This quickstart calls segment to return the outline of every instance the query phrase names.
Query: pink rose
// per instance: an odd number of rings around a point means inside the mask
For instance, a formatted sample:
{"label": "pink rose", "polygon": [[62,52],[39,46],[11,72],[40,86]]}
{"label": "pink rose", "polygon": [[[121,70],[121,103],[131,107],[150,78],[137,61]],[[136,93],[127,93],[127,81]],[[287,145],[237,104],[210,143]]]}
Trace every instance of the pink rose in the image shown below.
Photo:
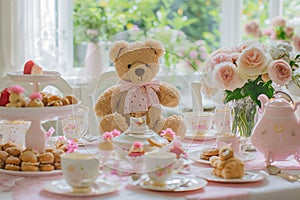
{"label": "pink rose", "polygon": [[211,58],[207,61],[206,68],[208,72],[212,72],[214,69],[215,65],[216,65],[223,62],[230,62],[232,61],[232,57],[229,54],[221,52],[216,54],[215,54],[211,56]]}
{"label": "pink rose", "polygon": [[272,24],[274,27],[279,26],[284,27],[286,24],[286,20],[283,18],[279,16],[274,18],[273,17]]}
{"label": "pink rose", "polygon": [[261,35],[260,25],[256,22],[254,21],[250,21],[252,22],[247,22],[244,28],[244,29],[246,33],[246,34],[250,35],[254,37],[260,37]]}
{"label": "pink rose", "polygon": [[294,28],[290,26],[288,26],[285,28],[286,36],[286,37],[290,38],[290,36],[291,38],[294,32]]}
{"label": "pink rose", "polygon": [[254,79],[259,75],[264,73],[267,69],[268,60],[264,52],[259,48],[255,46],[251,46],[247,48],[243,50],[243,51],[239,57],[236,62],[238,67],[238,72],[240,76],[244,79]]}
{"label": "pink rose", "polygon": [[279,59],[281,60],[275,60],[271,62],[268,68],[268,73],[271,80],[277,84],[282,86],[287,84],[291,79],[292,77],[292,70],[289,64],[285,60]]}
{"label": "pink rose", "polygon": [[236,67],[233,63],[229,62],[224,62],[215,66],[215,68],[213,72],[213,77],[216,82],[215,83],[217,87],[232,91],[235,89],[240,87],[244,85],[244,83],[238,76],[237,72]]}
{"label": "pink rose", "polygon": [[300,52],[300,37],[298,35],[294,35],[292,38],[292,41],[294,49],[298,52]]}

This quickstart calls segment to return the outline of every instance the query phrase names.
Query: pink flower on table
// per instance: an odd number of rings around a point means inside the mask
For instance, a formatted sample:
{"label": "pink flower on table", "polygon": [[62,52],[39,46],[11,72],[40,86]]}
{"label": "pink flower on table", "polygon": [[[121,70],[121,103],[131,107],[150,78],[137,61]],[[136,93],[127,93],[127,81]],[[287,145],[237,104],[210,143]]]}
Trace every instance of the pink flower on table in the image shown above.
{"label": "pink flower on table", "polygon": [[279,16],[278,16],[274,18],[273,18],[272,22],[272,26],[275,26],[273,27],[278,26],[285,27],[286,23],[286,21],[283,17]]}
{"label": "pink flower on table", "polygon": [[267,69],[268,59],[265,53],[261,48],[255,46],[251,46],[247,48],[246,48],[237,59],[236,63],[238,67],[238,72],[240,76],[244,79],[254,79],[259,75],[264,73]]}
{"label": "pink flower on table", "polygon": [[289,64],[285,60],[279,59],[281,60],[275,60],[271,62],[268,68],[268,72],[270,79],[276,83],[277,84],[283,86],[285,85],[291,80],[292,76],[292,70]]}
{"label": "pink flower on table", "polygon": [[224,62],[217,65],[216,66],[214,71],[213,72],[213,77],[215,81],[215,83],[217,87],[232,91],[238,87],[241,87],[244,83],[238,76],[237,72],[237,68],[233,63],[229,62]]}
{"label": "pink flower on table", "polygon": [[300,52],[300,37],[297,35],[293,35],[292,40],[293,45],[294,49],[298,52]]}
{"label": "pink flower on table", "polygon": [[263,31],[263,35],[265,35],[271,38],[271,39],[275,39],[276,38],[276,34],[274,30],[274,28],[273,30],[270,26],[269,28],[267,28]]}

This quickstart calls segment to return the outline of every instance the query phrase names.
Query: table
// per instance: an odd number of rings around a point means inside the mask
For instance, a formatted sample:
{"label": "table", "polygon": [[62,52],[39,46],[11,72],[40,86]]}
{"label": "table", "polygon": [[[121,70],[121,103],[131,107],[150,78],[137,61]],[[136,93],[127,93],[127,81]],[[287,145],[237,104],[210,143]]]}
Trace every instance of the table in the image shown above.
{"label": "table", "polygon": [[[85,199],[98,199],[121,200],[133,199],[154,200],[161,200],[170,199],[174,200],[181,199],[191,200],[214,199],[253,199],[258,200],[281,199],[299,199],[300,195],[300,182],[289,182],[279,177],[268,175],[265,181],[253,183],[249,183],[235,184],[208,182],[208,185],[204,188],[199,190],[187,192],[161,192],[138,189],[130,185],[131,180],[130,176],[125,176],[122,173],[122,176],[116,176],[121,179],[122,187],[119,191],[109,194]],[[10,191],[0,192],[0,199],[20,199],[24,200],[29,199],[75,199],[73,198],[51,194],[41,189],[43,185],[52,180],[61,179],[62,175],[57,176],[33,178],[26,178],[23,180],[19,181],[16,187]],[[263,156],[256,152],[251,152],[257,155],[255,160],[246,163],[246,168],[261,170],[261,165],[257,164],[263,162]],[[190,171],[191,173],[186,176],[194,176],[193,174],[196,170],[209,167],[207,164],[195,163],[190,167]],[[300,166],[298,163],[291,161],[291,164],[286,171],[292,173],[300,173]],[[185,141],[185,145],[189,144],[192,150],[196,149],[201,145],[205,145],[201,142],[195,142]],[[0,177],[4,177],[2,173]]]}

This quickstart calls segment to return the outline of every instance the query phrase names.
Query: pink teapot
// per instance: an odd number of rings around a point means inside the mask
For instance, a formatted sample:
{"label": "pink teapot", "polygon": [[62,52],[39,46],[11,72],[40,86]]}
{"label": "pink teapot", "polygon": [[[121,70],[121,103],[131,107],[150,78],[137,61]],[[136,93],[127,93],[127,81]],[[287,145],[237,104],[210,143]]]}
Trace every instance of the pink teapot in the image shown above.
{"label": "pink teapot", "polygon": [[[294,104],[292,100],[289,95],[285,93],[280,91],[281,92],[276,92],[275,97],[269,100],[267,96],[263,94],[259,95],[258,99],[260,100],[262,109],[262,114],[259,120],[256,124],[252,132],[251,140],[254,147],[260,152],[264,155],[267,165],[276,160],[284,160],[291,155],[294,155],[294,158],[300,163],[300,125],[296,115],[295,111],[300,102]],[[288,97],[291,101],[287,101]]]}

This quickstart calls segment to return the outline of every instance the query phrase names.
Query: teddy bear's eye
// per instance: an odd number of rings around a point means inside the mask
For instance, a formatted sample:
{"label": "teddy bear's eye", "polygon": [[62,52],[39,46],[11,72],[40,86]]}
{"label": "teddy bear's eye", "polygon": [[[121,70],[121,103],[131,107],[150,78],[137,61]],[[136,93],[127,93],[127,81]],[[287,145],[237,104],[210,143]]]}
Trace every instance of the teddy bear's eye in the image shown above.
{"label": "teddy bear's eye", "polygon": [[150,64],[146,64],[145,63],[146,67],[150,67]]}
{"label": "teddy bear's eye", "polygon": [[128,69],[133,65],[129,64],[128,64]]}

